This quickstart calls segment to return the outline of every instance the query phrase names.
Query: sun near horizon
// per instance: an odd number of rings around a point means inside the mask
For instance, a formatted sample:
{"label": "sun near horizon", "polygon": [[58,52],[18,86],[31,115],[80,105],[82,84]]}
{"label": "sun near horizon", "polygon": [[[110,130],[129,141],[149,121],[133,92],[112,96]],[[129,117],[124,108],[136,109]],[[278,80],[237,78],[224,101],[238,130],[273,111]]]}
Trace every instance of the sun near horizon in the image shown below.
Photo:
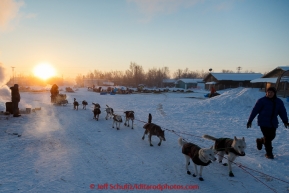
{"label": "sun near horizon", "polygon": [[38,64],[38,65],[34,67],[33,72],[34,76],[35,76],[44,80],[48,80],[47,79],[52,77],[56,75],[56,72],[54,68],[51,64],[47,63],[42,63]]}

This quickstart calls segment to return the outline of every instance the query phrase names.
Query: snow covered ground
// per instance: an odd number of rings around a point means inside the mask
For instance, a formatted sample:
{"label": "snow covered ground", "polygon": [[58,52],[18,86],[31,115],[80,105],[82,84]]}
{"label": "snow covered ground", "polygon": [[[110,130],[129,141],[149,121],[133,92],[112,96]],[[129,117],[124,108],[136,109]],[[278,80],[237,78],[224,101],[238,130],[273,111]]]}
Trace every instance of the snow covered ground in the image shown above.
{"label": "snow covered ground", "polygon": [[[10,117],[7,121],[2,114],[0,121],[0,164],[1,168],[0,183],[0,192],[156,192],[161,191],[148,188],[159,188],[163,185],[163,192],[289,192],[289,131],[281,123],[277,131],[277,135],[273,143],[275,159],[270,161],[264,157],[265,151],[256,149],[255,139],[262,135],[255,119],[250,129],[246,128],[247,119],[256,100],[265,95],[257,89],[241,88],[223,91],[220,96],[209,99],[204,98],[204,92],[198,91],[191,93],[140,94],[118,95],[101,95],[83,88],[78,90],[74,93],[67,93],[69,104],[65,106],[57,106],[50,104],[50,92],[33,93],[27,92],[21,93],[20,110],[29,107],[42,109],[30,114],[24,114],[18,118]],[[202,147],[211,147],[214,142],[200,138],[204,133],[217,137],[245,137],[247,143],[246,156],[237,158],[233,167],[234,177],[228,177],[228,168],[216,162],[204,168],[202,182],[192,176],[186,174],[184,157],[177,142],[179,136]],[[105,120],[104,105],[112,107],[116,113],[122,115],[125,110],[134,110],[136,118],[133,129],[126,127],[122,123],[119,131],[112,127],[112,120]],[[152,121],[165,129],[166,140],[161,146],[157,146],[158,138],[153,135],[152,140],[154,147],[150,147],[146,136],[145,140],[141,139],[144,131],[143,126],[147,120],[149,112],[153,116]],[[99,103],[102,109],[99,122],[93,119],[92,102]],[[79,102],[85,100],[90,104],[85,111],[80,105],[78,111],[73,110],[73,97]],[[5,111],[5,101],[0,99],[0,111]],[[181,186],[191,188],[191,190],[178,190],[169,188],[177,188]],[[289,113],[289,104],[284,100],[287,111]],[[134,190],[122,189],[132,187],[136,188]],[[189,168],[194,171],[192,163]]]}

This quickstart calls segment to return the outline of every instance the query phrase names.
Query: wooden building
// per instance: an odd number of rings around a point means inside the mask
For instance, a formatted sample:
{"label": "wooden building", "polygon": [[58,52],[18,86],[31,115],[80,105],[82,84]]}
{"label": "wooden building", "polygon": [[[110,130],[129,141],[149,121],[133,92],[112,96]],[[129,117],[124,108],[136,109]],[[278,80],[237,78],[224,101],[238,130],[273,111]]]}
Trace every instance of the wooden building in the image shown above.
{"label": "wooden building", "polygon": [[[246,87],[251,87],[254,85],[253,84],[249,82],[254,79],[261,78],[263,74],[259,73],[209,73],[204,79],[205,84],[205,89],[208,89],[208,91],[213,84],[216,89],[216,90],[220,90],[229,88]],[[254,86],[258,86],[260,85],[256,85]]]}
{"label": "wooden building", "polygon": [[[260,78],[255,79],[251,81],[251,83],[256,84],[261,84],[261,89],[265,89],[263,90],[266,91],[266,89],[272,86],[276,87],[278,78],[282,75],[287,71],[289,70],[289,66],[279,66],[266,74]],[[278,87],[279,93],[282,93],[282,90],[286,90],[287,86],[287,82],[288,78],[286,77],[287,75],[285,74],[283,78],[280,79]]]}
{"label": "wooden building", "polygon": [[262,78],[277,78],[284,73],[284,72],[289,70],[289,66],[280,66],[276,68],[264,75]]}
{"label": "wooden building", "polygon": [[167,87],[174,87],[175,85],[176,80],[174,79],[163,79],[162,83],[162,87],[166,88]]}
{"label": "wooden building", "polygon": [[198,84],[203,82],[203,79],[178,79],[175,83],[175,87],[178,88],[188,89],[193,88],[197,88]]}

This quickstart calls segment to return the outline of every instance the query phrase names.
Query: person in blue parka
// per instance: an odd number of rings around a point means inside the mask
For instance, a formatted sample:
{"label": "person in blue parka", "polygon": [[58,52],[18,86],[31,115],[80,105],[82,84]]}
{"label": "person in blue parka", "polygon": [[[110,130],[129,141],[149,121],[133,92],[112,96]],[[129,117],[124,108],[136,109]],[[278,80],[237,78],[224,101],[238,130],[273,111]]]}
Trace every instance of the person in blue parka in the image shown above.
{"label": "person in blue parka", "polygon": [[287,112],[284,105],[283,101],[276,96],[277,92],[275,87],[269,87],[266,92],[266,96],[263,97],[259,99],[258,100],[253,108],[248,120],[247,124],[247,128],[251,128],[251,125],[254,118],[258,115],[257,119],[258,125],[260,128],[263,134],[263,138],[258,138],[256,139],[257,147],[258,150],[261,150],[264,144],[266,152],[265,157],[269,159],[274,159],[273,153],[272,152],[273,148],[272,146],[272,142],[276,135],[276,130],[278,127],[279,122],[278,121],[278,115],[279,115],[286,128],[289,126],[288,121]]}

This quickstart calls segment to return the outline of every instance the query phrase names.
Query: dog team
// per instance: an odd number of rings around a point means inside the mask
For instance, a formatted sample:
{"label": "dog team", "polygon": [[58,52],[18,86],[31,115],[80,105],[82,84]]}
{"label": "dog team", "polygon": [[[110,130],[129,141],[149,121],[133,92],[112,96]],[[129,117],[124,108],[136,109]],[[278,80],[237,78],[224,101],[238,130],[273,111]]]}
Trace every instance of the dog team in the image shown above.
{"label": "dog team", "polygon": [[[213,161],[217,160],[215,156],[217,153],[218,157],[218,162],[221,164],[225,154],[227,154],[228,164],[224,163],[223,165],[228,166],[229,172],[229,177],[234,177],[232,170],[232,162],[239,156],[245,156],[245,151],[246,145],[244,137],[241,139],[234,137],[234,139],[226,138],[216,138],[208,135],[204,135],[203,138],[214,141],[214,145],[210,148],[201,148],[197,145],[192,143],[187,143],[181,138],[178,139],[178,143],[182,148],[182,152],[185,157],[185,167],[187,171],[187,174],[192,175],[188,168],[191,159],[194,165],[194,171],[193,176],[196,177],[198,176],[200,181],[204,180],[202,176],[203,167],[209,165]],[[161,146],[162,141],[166,141],[164,132],[159,125],[152,123],[152,116],[149,112],[148,121],[143,127],[145,130],[142,139],[144,140],[147,134],[150,146],[153,146],[151,139],[153,135],[158,137],[160,141],[159,140],[158,146]],[[105,109],[106,114],[105,119],[107,120],[112,118],[113,120],[112,128],[116,127],[118,131],[120,127],[120,123],[122,123],[122,116],[115,114],[113,109],[107,105]],[[133,129],[134,115],[134,111],[125,111],[125,120],[124,125],[128,127],[130,126],[129,122],[131,121],[131,129]],[[101,106],[97,103],[92,103],[94,107],[92,111],[93,113],[93,119],[98,120],[101,113]],[[75,110],[79,110],[78,109],[79,104],[74,97],[73,105]],[[83,109],[86,109],[87,102],[82,100]],[[197,166],[201,166],[198,172]]]}
{"label": "dog team", "polygon": [[[216,138],[206,134],[201,137],[211,140],[215,143],[211,148],[202,148],[195,144],[186,142],[180,137],[177,141],[182,148],[182,152],[185,157],[185,166],[188,174],[192,175],[188,168],[191,159],[194,165],[194,171],[193,176],[195,177],[199,176],[199,180],[203,182],[202,172],[204,166],[208,166],[211,162],[216,160],[215,155],[218,154],[218,162],[221,163],[226,153],[228,162],[222,165],[228,166],[230,177],[234,177],[232,170],[232,164],[238,156],[245,156],[246,141],[244,137],[239,139],[236,137],[232,138]],[[258,126],[260,126],[263,136],[256,139],[257,149],[261,150],[264,145],[266,153],[265,157],[269,159],[274,159],[272,142],[276,135],[276,130],[278,127],[278,121],[277,116],[279,116],[287,129],[289,125],[286,109],[282,100],[277,97],[277,89],[274,87],[270,87],[266,89],[266,95],[258,100],[252,110],[247,123],[247,128],[251,128],[252,122],[258,114]],[[148,137],[150,146],[153,146],[151,142],[151,137],[155,134],[160,140],[157,146],[161,146],[162,141],[166,141],[164,131],[156,124],[152,123],[152,117],[149,113],[148,121],[143,127],[145,130],[142,139],[144,140],[146,134]],[[107,105],[105,119],[113,118],[112,128],[116,127],[118,131],[123,118],[119,115],[115,114],[112,108]],[[125,111],[125,126],[129,127],[129,121],[131,121],[131,129],[133,129],[134,115],[134,111]],[[100,106],[98,103],[91,103],[94,105],[93,114],[93,119],[98,120],[101,113]],[[74,99],[73,106],[74,110],[78,110],[79,103]],[[82,101],[83,109],[88,105],[87,101]],[[199,172],[196,166],[200,166]]]}

